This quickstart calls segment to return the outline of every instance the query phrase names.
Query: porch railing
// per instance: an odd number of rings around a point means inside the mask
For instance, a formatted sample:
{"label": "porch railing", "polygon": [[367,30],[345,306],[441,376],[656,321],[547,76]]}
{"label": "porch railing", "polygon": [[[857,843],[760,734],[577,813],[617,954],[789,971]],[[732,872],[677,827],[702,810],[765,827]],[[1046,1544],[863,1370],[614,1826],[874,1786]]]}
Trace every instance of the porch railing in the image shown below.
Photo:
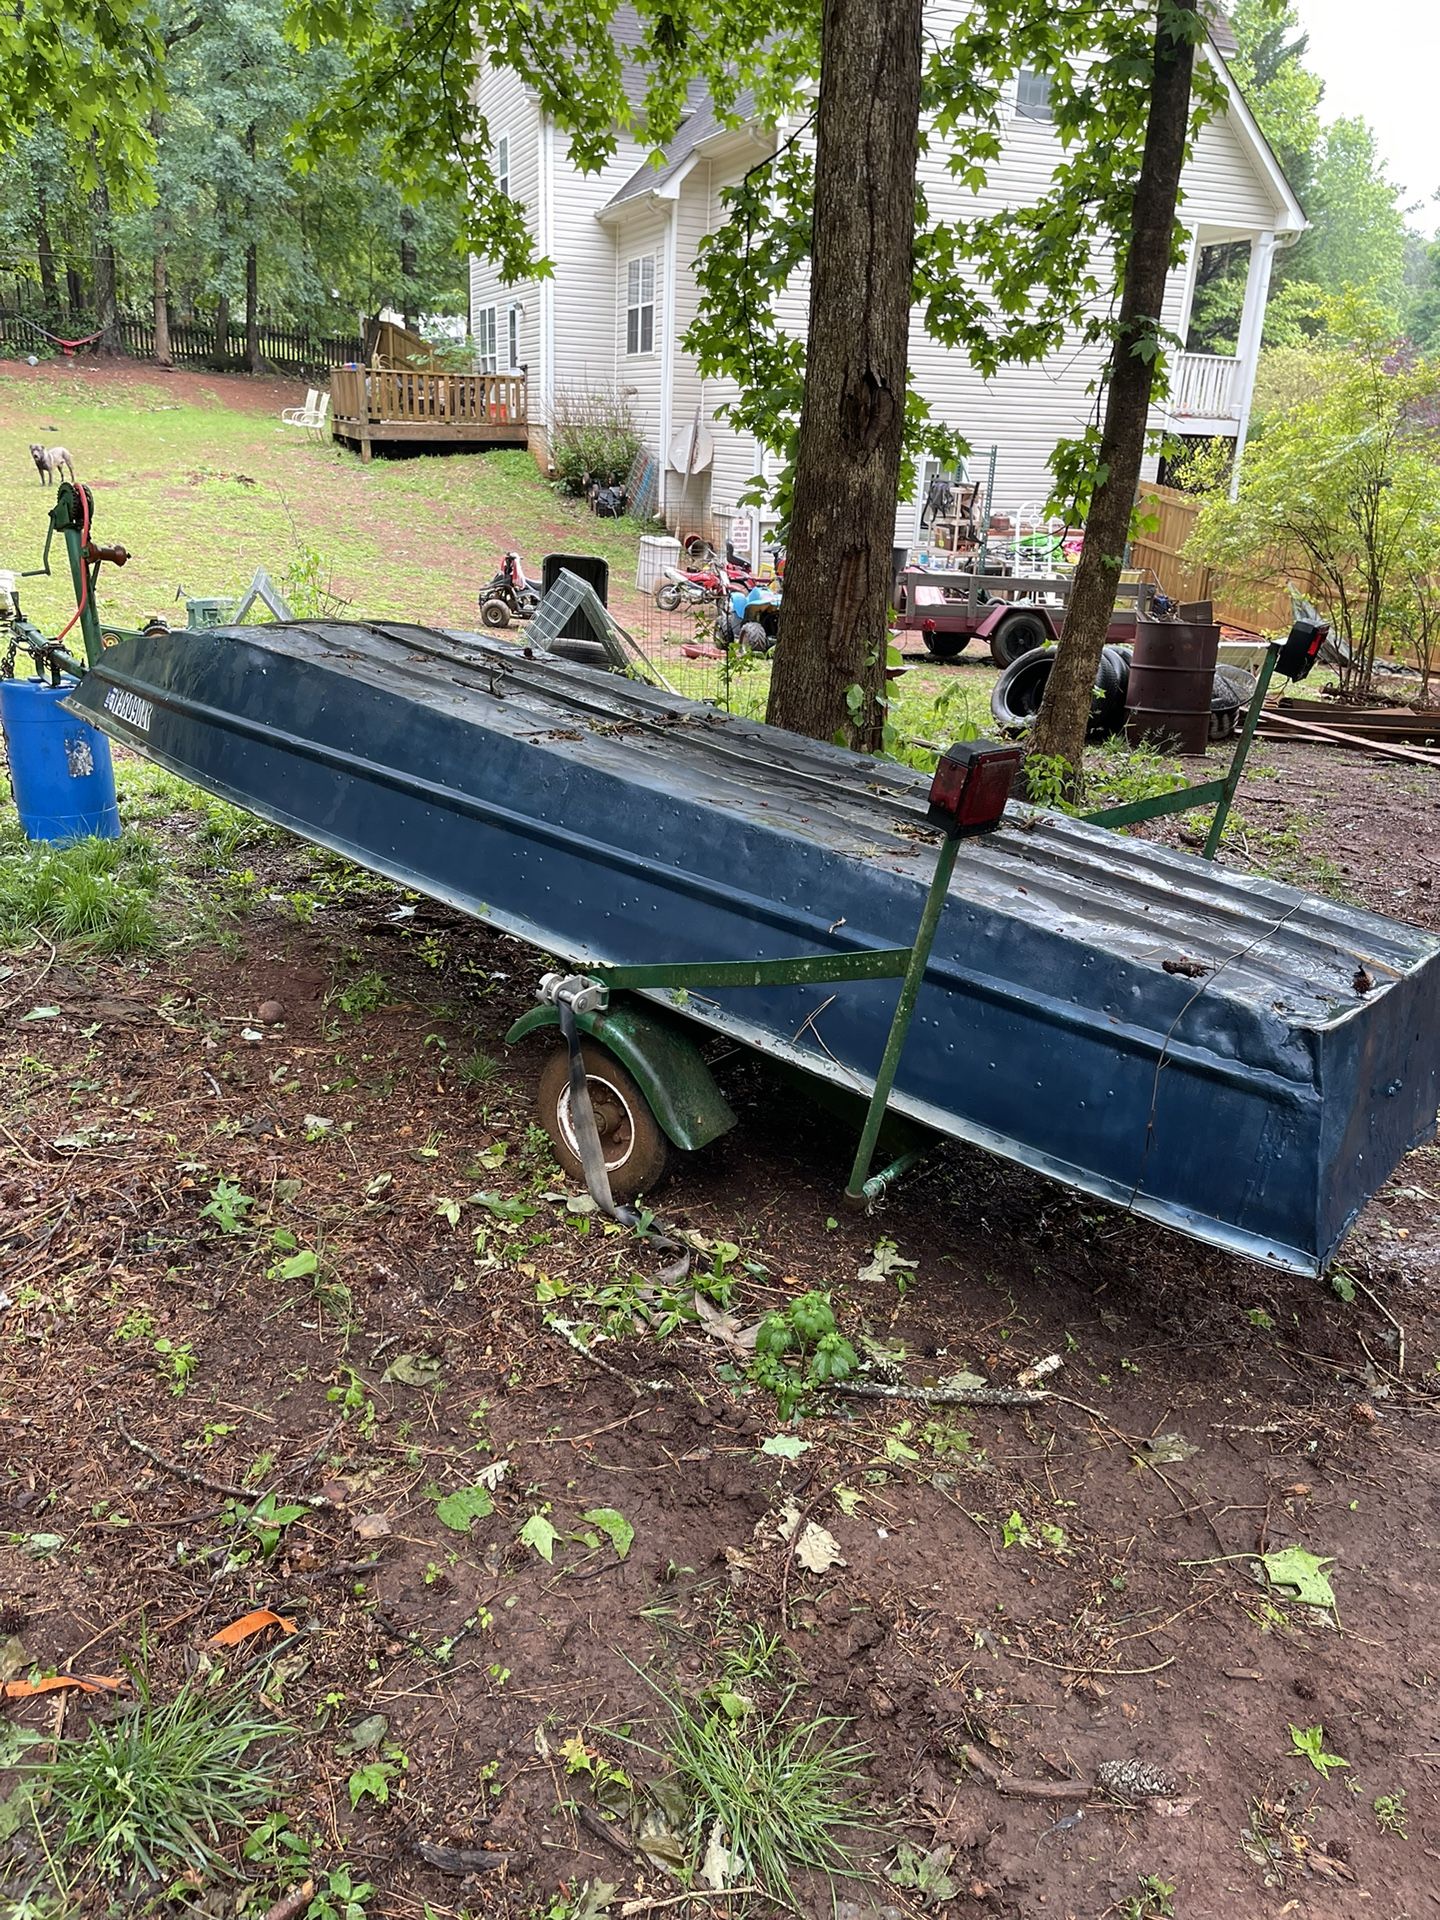
{"label": "porch railing", "polygon": [[524,374],[461,374],[347,367],[331,369],[330,382],[333,415],[339,418],[377,422],[433,422],[451,425],[472,423],[478,425],[526,424],[526,382]]}
{"label": "porch railing", "polygon": [[1238,362],[1233,356],[1185,352],[1178,356],[1173,370],[1169,410],[1173,416],[1225,420],[1238,420],[1236,399]]}

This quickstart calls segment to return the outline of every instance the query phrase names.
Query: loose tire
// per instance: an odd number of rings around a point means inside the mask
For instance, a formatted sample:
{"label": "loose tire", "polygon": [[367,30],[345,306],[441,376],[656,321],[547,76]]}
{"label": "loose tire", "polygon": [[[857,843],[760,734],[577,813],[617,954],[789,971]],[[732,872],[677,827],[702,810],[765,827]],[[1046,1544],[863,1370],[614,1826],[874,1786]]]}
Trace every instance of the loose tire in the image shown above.
{"label": "loose tire", "polygon": [[[1053,645],[1021,654],[1002,674],[991,691],[991,715],[1002,730],[1015,733],[1029,728],[1038,714],[1056,655]],[[1129,659],[1122,649],[1107,645],[1101,653],[1086,738],[1094,742],[1110,737],[1123,727]]]}
{"label": "loose tire", "polygon": [[655,604],[658,610],[668,613],[677,610],[680,604],[680,589],[674,582],[666,582],[657,589],[654,596]]}
{"label": "loose tire", "polygon": [[482,625],[495,630],[508,628],[510,620],[510,609],[504,601],[497,598],[493,598],[483,602],[480,609]]}
{"label": "loose tire", "polygon": [[[633,1076],[611,1053],[588,1039],[581,1044],[600,1141],[613,1196],[626,1201],[653,1189],[663,1178],[670,1156],[670,1144]],[[583,1184],[584,1176],[571,1111],[568,1050],[562,1047],[550,1055],[541,1072],[537,1093],[537,1114],[567,1175]]]}
{"label": "loose tire", "polygon": [[943,633],[926,631],[922,635],[925,647],[932,657],[944,661],[958,657],[966,648],[972,635],[965,633]]}
{"label": "loose tire", "polygon": [[1020,612],[1001,622],[989,637],[990,653],[995,666],[1005,669],[1025,654],[1045,645],[1050,641],[1051,636],[1044,620],[1035,613]]}
{"label": "loose tire", "polygon": [[557,657],[602,670],[609,670],[612,664],[601,642],[585,639],[569,638],[562,636],[553,641],[550,646],[550,652]]}

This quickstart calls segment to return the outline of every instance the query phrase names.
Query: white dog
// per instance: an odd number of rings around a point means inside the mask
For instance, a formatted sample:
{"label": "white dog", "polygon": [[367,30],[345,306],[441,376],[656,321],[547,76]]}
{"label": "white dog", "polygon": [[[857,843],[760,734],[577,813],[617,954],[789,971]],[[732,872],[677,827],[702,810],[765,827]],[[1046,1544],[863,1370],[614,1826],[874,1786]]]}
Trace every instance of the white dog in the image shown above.
{"label": "white dog", "polygon": [[67,469],[71,482],[75,481],[75,473],[71,457],[66,448],[60,445],[48,447],[32,443],[29,450],[43,485],[56,476],[63,477]]}

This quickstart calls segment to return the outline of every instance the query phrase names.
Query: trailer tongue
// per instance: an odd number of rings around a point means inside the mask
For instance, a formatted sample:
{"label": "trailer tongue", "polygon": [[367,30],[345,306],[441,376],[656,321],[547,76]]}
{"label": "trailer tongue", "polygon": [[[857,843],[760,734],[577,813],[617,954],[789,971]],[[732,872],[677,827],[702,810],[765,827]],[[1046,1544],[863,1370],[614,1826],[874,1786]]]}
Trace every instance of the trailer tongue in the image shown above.
{"label": "trailer tongue", "polygon": [[[584,1011],[587,1031],[632,1069],[672,1142],[699,1146],[731,1120],[688,1038],[709,1029],[868,1098],[882,1063],[906,950],[913,945],[938,856],[925,775],[728,717],[679,697],[471,635],[392,623],[310,623],[130,636],[94,655],[69,704],[115,737],[209,791],[561,957],[575,974],[625,988],[625,1000],[599,992]],[[1062,816],[1011,804],[999,832],[960,845],[894,1076],[890,1108],[926,1129],[978,1145],[1211,1243],[1302,1271],[1318,1271],[1403,1154],[1433,1132],[1440,1095],[1440,941],[1426,933]]]}

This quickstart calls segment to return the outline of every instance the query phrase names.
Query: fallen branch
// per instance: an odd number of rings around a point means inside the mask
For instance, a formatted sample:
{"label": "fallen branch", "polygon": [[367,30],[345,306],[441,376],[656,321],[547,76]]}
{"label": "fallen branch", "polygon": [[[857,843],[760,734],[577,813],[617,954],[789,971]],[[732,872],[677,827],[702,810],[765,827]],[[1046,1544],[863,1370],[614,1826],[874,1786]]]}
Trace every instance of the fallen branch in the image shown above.
{"label": "fallen branch", "polygon": [[985,1406],[1014,1407],[1041,1404],[1052,1398],[1050,1391],[1038,1389],[982,1387],[976,1388],[948,1388],[942,1385],[930,1388],[875,1383],[843,1381],[835,1384],[839,1392],[859,1397],[912,1402],[933,1406]]}
{"label": "fallen branch", "polygon": [[416,1853],[421,1860],[442,1874],[460,1877],[482,1872],[499,1870],[508,1866],[517,1856],[501,1850],[449,1847],[421,1840],[416,1845]]}
{"label": "fallen branch", "polygon": [[[200,1488],[252,1505],[279,1491],[278,1484],[265,1489],[243,1487],[205,1474],[180,1462],[168,1459],[146,1443],[133,1437],[118,1414],[114,1417],[116,1429],[125,1444],[167,1475]],[[322,1495],[295,1494],[289,1498],[314,1510],[333,1510],[337,1503]],[[320,1446],[296,1471],[303,1473],[313,1466],[335,1435],[333,1428],[322,1441]]]}
{"label": "fallen branch", "polygon": [[263,1916],[263,1920],[296,1920],[312,1902],[315,1892],[314,1880],[308,1880],[276,1901]]}
{"label": "fallen branch", "polygon": [[1088,1800],[1093,1790],[1085,1782],[1026,1780],[998,1768],[980,1748],[967,1743],[959,1749],[967,1764],[990,1783],[997,1791],[1006,1796],[1047,1800]]}

